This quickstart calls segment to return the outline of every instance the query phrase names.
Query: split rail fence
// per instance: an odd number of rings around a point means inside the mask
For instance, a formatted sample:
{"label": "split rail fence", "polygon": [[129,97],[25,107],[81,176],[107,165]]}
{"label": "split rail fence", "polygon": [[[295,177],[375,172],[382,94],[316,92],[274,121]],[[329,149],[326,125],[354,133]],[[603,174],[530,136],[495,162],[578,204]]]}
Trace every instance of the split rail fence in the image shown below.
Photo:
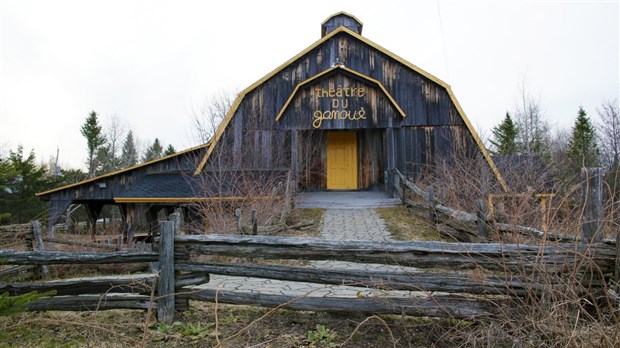
{"label": "split rail fence", "polygon": [[[186,308],[189,300],[279,307],[299,310],[396,314],[474,319],[492,316],[510,304],[513,297],[537,296],[548,290],[564,291],[567,286],[587,294],[593,288],[602,287],[604,278],[613,272],[616,260],[615,249],[606,244],[560,243],[549,245],[528,245],[485,243],[409,242],[376,243],[359,241],[334,241],[310,238],[222,235],[178,235],[177,223],[163,220],[160,224],[160,238],[153,251],[86,253],[43,251],[0,251],[0,263],[18,265],[159,263],[152,273],[16,283],[0,283],[0,293],[7,291],[13,295],[36,291],[56,290],[55,296],[36,300],[28,304],[28,310],[67,310],[142,309],[157,308],[159,320],[169,323],[173,321],[175,312]],[[311,293],[303,296],[268,295],[258,292],[246,293],[194,288],[209,281],[209,274],[219,274],[324,284],[361,286],[386,290],[386,296],[351,298],[313,297]],[[255,259],[332,260],[400,265],[419,268],[420,272],[380,272],[318,269],[306,267],[247,263],[203,263],[191,261],[198,255],[213,255]],[[412,290],[411,297],[390,297],[388,290]]]}
{"label": "split rail fence", "polygon": [[[285,308],[299,310],[462,318],[473,320],[491,317],[531,296],[542,296],[551,292],[573,291],[582,296],[614,296],[607,286],[617,282],[620,269],[617,241],[604,243],[546,232],[527,227],[507,225],[492,226],[497,230],[540,237],[545,243],[525,244],[407,241],[383,243],[356,241],[334,241],[312,238],[227,235],[179,235],[179,218],[173,214],[170,221],[160,221],[160,235],[151,251],[79,252],[43,251],[43,239],[34,224],[29,251],[0,250],[0,265],[14,265],[39,268],[53,264],[111,264],[150,263],[151,273],[9,283],[0,283],[0,293],[6,292],[15,295],[36,291],[56,290],[55,296],[38,299],[28,304],[28,310],[52,310],[157,309],[159,320],[168,323],[174,321],[175,312],[185,310],[191,300]],[[211,274],[333,285],[345,285],[378,289],[381,296],[348,298],[312,296],[312,292],[300,296],[267,294],[256,291],[249,293],[196,286],[209,282]],[[407,204],[424,210],[437,225],[463,240],[468,238],[483,239],[488,222],[484,215],[461,212],[442,205],[435,200],[433,193],[423,191],[396,171],[394,188]],[[255,259],[280,260],[329,260],[407,266],[417,270],[386,272],[319,268],[256,263]],[[216,263],[195,261],[205,255],[247,260]],[[406,199],[405,189],[422,198],[423,204]],[[409,296],[392,296],[390,290],[410,291]]]}

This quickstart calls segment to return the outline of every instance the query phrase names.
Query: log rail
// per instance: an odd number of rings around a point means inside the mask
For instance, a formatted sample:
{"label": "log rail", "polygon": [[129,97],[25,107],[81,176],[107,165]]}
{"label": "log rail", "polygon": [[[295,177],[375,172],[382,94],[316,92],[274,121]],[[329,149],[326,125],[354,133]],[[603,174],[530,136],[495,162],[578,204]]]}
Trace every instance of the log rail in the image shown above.
{"label": "log rail", "polygon": [[[0,284],[0,291],[15,294],[36,291],[57,290],[56,297],[37,299],[28,305],[31,310],[97,310],[119,308],[143,309],[157,305],[160,321],[172,323],[176,311],[186,306],[189,300],[217,301],[223,303],[247,304],[305,310],[342,312],[347,311],[458,318],[476,320],[492,317],[508,305],[515,305],[514,297],[537,296],[549,291],[575,290],[586,295],[593,287],[603,287],[607,278],[614,272],[616,257],[615,247],[606,244],[564,243],[549,243],[542,245],[487,243],[405,242],[374,243],[359,241],[333,241],[311,238],[223,235],[178,235],[178,226],[171,221],[160,222],[161,238],[152,251],[136,252],[85,253],[0,251],[0,264],[29,265],[70,264],[98,264],[144,262],[158,263],[154,273],[126,276],[82,278],[24,283]],[[387,291],[385,296],[365,298],[325,298],[308,294],[298,297],[291,296],[203,289],[194,287],[209,281],[209,274],[217,274],[323,284],[346,285],[377,288]],[[330,260],[400,265],[416,268],[387,272],[322,269],[309,267],[246,263],[218,263],[196,262],[196,256],[210,256],[258,259]],[[412,292],[410,297],[391,296],[389,290],[406,290]],[[587,276],[599,273],[605,277]]]}

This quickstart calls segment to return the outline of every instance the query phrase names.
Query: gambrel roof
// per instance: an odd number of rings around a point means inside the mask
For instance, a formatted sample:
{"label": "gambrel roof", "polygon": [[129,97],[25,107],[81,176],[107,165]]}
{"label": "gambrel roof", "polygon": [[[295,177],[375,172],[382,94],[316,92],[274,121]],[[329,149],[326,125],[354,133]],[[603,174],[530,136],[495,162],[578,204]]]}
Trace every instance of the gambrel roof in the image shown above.
{"label": "gambrel roof", "polygon": [[[274,77],[295,62],[301,59],[315,49],[319,47],[338,35],[346,35],[378,51],[436,84],[445,89],[448,94],[451,101],[457,110],[464,124],[474,140],[481,153],[491,169],[504,191],[509,191],[509,188],[481,140],[452,91],[450,85],[433,75],[377,44],[344,26],[340,27],[328,33],[319,40],[257,81],[253,84],[239,93],[231,108],[226,115],[223,121],[217,130],[211,143],[208,147],[206,154],[196,169],[195,174],[199,174],[204,168],[207,162],[245,97],[250,93]],[[311,75],[303,81],[306,81],[316,77]],[[328,19],[340,14],[340,13],[328,17]],[[318,75],[326,73],[326,71],[322,71]]]}

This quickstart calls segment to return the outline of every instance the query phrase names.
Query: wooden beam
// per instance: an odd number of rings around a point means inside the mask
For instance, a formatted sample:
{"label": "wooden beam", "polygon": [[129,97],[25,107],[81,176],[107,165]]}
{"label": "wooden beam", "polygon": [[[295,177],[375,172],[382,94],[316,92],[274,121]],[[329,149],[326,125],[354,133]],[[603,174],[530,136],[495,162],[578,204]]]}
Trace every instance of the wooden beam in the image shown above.
{"label": "wooden beam", "polygon": [[[177,263],[174,268],[178,271],[198,273],[207,273],[231,276],[272,279],[285,281],[306,282],[312,283],[368,287],[386,290],[398,290],[479,294],[512,295],[516,296],[541,295],[553,288],[559,291],[563,291],[564,282],[558,276],[548,275],[538,283],[536,274],[519,276],[513,275],[508,276],[500,275],[481,275],[477,278],[465,273],[460,274],[435,272],[430,273],[398,271],[388,272],[384,271],[378,272],[367,271],[328,269],[262,264],[217,264]],[[581,291],[586,292],[585,287],[580,287]]]}
{"label": "wooden beam", "polygon": [[174,321],[175,307],[175,288],[174,251],[175,223],[172,221],[160,221],[160,237],[159,260],[158,298],[158,320],[163,323],[170,324]]}
{"label": "wooden beam", "polygon": [[351,312],[369,314],[389,314],[419,316],[442,317],[475,320],[488,317],[492,317],[498,314],[501,308],[505,307],[510,302],[500,299],[479,299],[453,295],[449,296],[432,296],[421,298],[412,297],[406,298],[373,297],[363,298],[311,297],[311,295],[298,297],[282,295],[271,295],[256,293],[233,292],[214,289],[208,289],[188,294],[179,294],[179,297],[195,300],[234,304],[249,305],[319,312]]}
{"label": "wooden beam", "polygon": [[604,173],[602,168],[582,168],[581,172],[582,184],[582,241],[588,243],[598,243],[602,241],[604,236],[601,227],[603,193],[602,184],[602,178]]}
{"label": "wooden beam", "polygon": [[0,264],[32,265],[47,264],[94,264],[152,262],[158,260],[158,252],[140,252],[95,253],[85,252],[78,253],[74,252],[60,252],[50,251],[38,252],[32,251],[28,252],[4,250],[0,250]]}
{"label": "wooden beam", "polygon": [[539,245],[488,243],[405,242],[390,242],[382,243],[359,241],[335,241],[312,238],[215,235],[189,235],[175,237],[175,250],[179,253],[188,251],[208,255],[219,255],[271,259],[336,260],[377,263],[429,268],[444,267],[455,269],[470,269],[483,268],[491,270],[521,270],[542,267],[548,270],[562,271],[567,264],[571,264],[581,260],[584,255],[589,255],[604,272],[612,270],[615,259],[615,250],[609,246],[601,245],[592,246],[571,244]]}
{"label": "wooden beam", "polygon": [[63,296],[38,299],[27,304],[28,311],[48,311],[52,310],[61,311],[89,311],[119,309],[134,309],[147,310],[152,306],[157,304],[152,303],[150,296],[142,295],[115,294],[111,295],[91,295],[69,296]]}
{"label": "wooden beam", "polygon": [[[44,252],[44,245],[42,237],[41,225],[39,221],[35,220],[32,223],[32,227],[35,243],[35,250],[39,252]],[[49,277],[49,271],[48,266],[43,264],[40,267],[41,278],[46,279]]]}
{"label": "wooden beam", "polygon": [[34,291],[43,292],[51,290],[56,290],[56,296],[105,293],[109,291],[116,293],[130,293],[149,294],[157,276],[156,274],[136,274],[132,275],[107,276],[95,277],[76,278],[39,282],[0,283],[0,293],[7,291],[12,296],[18,295]]}

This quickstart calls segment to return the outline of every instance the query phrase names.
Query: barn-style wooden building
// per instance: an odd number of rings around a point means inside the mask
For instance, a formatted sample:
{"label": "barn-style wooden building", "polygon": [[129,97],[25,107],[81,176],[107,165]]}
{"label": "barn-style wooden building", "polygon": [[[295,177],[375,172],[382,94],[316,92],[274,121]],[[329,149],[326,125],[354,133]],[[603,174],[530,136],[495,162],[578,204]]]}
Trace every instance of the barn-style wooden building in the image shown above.
{"label": "barn-style wooden building", "polygon": [[153,213],[162,208],[170,209],[188,202],[241,199],[247,192],[230,183],[243,176],[247,182],[267,181],[284,176],[291,177],[299,190],[353,190],[388,189],[394,168],[414,178],[425,167],[441,159],[451,159],[457,154],[485,160],[500,186],[508,188],[452,92],[448,84],[384,48],[362,36],[362,23],[352,15],[342,12],[329,16],[321,25],[321,38],[310,46],[240,93],[211,141],[206,144],[159,160],[39,194],[41,198],[53,202],[48,226],[54,224],[64,209],[71,203],[85,204],[94,219],[105,203],[120,205],[129,230],[133,220],[144,214],[153,218]]}

